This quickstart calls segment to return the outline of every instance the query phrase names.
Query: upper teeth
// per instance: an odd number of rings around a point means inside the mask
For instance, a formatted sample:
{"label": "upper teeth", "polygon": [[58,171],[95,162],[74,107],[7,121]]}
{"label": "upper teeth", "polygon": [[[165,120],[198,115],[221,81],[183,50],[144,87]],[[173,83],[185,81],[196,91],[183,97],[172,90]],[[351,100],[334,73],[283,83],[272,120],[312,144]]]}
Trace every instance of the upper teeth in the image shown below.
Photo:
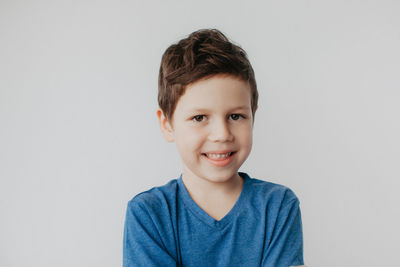
{"label": "upper teeth", "polygon": [[229,151],[228,153],[222,154],[217,154],[209,153],[205,154],[208,156],[206,157],[217,158],[224,158],[228,157],[231,153]]}

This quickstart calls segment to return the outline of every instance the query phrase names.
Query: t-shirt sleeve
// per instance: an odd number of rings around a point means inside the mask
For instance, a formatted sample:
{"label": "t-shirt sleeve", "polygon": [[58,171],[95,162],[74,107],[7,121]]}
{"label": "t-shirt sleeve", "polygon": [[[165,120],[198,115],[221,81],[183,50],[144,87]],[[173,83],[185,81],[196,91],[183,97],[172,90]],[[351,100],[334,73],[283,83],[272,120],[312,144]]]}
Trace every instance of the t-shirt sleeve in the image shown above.
{"label": "t-shirt sleeve", "polygon": [[272,235],[268,242],[264,247],[264,253],[261,266],[266,267],[281,267],[298,266],[304,264],[303,255],[303,242],[302,225],[301,214],[299,204],[299,200],[296,198],[290,201],[279,210]]}
{"label": "t-shirt sleeve", "polygon": [[123,244],[123,267],[144,266],[177,266],[176,260],[169,254],[155,225],[146,206],[142,202],[136,201],[133,198],[128,204],[125,221]]}

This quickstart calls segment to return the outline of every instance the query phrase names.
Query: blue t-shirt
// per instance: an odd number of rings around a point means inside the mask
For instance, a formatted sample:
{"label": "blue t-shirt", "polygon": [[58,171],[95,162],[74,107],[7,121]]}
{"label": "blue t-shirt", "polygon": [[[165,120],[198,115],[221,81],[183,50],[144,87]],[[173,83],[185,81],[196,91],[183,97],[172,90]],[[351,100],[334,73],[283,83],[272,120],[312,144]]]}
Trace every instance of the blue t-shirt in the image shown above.
{"label": "blue t-shirt", "polygon": [[182,175],[166,184],[138,194],[128,202],[124,232],[123,267],[139,266],[182,266],[186,267],[213,266],[244,266],[248,267],[257,266],[286,267],[290,266],[303,265],[303,241],[301,216],[298,199],[294,193],[285,186],[252,178],[244,172],[238,172],[244,180],[243,189],[237,201],[231,210],[219,221],[214,219],[198,206],[190,196],[182,180]]}

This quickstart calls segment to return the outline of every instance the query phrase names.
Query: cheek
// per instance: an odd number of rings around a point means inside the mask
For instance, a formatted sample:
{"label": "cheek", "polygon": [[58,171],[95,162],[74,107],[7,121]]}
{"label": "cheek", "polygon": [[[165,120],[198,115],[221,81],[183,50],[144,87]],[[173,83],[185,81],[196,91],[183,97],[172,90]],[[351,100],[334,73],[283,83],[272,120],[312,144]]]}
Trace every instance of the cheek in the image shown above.
{"label": "cheek", "polygon": [[252,146],[252,134],[246,134],[245,137],[245,142],[247,147],[251,148]]}
{"label": "cheek", "polygon": [[252,132],[252,128],[250,127],[243,127],[239,129],[238,130],[236,135],[237,141],[241,145],[243,149],[251,151],[253,137]]}
{"label": "cheek", "polygon": [[236,136],[242,140],[247,142],[252,140],[252,129],[251,125],[245,124],[236,129]]}
{"label": "cheek", "polygon": [[187,127],[187,128],[180,129],[182,130],[176,135],[179,144],[178,144],[183,150],[199,148],[202,144],[204,140],[203,132],[198,129],[192,128]]}

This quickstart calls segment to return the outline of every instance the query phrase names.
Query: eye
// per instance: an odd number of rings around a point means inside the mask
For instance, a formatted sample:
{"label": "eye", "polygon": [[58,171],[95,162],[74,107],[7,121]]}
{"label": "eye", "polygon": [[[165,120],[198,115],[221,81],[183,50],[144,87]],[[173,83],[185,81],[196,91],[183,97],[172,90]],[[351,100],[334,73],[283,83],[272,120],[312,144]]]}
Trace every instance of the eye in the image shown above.
{"label": "eye", "polygon": [[200,122],[204,121],[205,117],[205,115],[197,115],[193,117],[192,120],[192,121],[196,122]]}
{"label": "eye", "polygon": [[244,116],[240,114],[231,114],[230,117],[232,120],[239,120],[244,118]]}

